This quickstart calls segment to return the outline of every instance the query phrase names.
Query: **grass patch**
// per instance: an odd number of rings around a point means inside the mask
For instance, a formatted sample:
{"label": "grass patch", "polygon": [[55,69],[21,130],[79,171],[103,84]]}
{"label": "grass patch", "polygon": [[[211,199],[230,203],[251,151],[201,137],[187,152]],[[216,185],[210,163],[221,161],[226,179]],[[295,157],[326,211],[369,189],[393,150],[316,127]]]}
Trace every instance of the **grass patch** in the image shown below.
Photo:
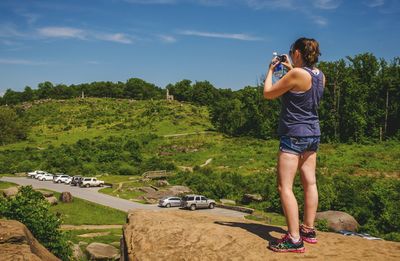
{"label": "grass patch", "polygon": [[18,186],[17,184],[9,182],[1,181],[0,182],[0,189],[6,189],[10,187]]}
{"label": "grass patch", "polygon": [[[108,244],[115,242],[119,242],[120,239],[122,235],[122,229],[95,229],[97,230],[89,229],[84,229],[80,230],[70,230],[65,233],[70,237],[71,241],[76,244],[83,241],[83,242],[87,242],[89,244],[93,242],[96,242]],[[79,237],[79,235],[91,233],[97,233],[100,232],[111,232],[107,235],[87,238]]]}
{"label": "grass patch", "polygon": [[[126,214],[125,212],[108,207],[104,206],[74,197],[72,203],[66,203],[60,202],[56,205],[52,206],[50,210],[54,213],[60,213],[64,224],[77,225],[102,225],[121,224],[125,224],[126,218]],[[53,192],[58,199],[60,194],[60,193]]]}

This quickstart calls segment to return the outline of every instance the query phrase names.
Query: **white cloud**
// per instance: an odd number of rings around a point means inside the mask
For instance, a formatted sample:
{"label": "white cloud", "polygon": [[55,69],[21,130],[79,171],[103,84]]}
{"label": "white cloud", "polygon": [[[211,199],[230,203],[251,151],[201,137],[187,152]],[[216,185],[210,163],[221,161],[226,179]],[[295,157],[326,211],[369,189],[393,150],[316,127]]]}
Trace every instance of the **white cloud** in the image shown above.
{"label": "white cloud", "polygon": [[367,6],[372,8],[382,6],[385,4],[385,0],[370,0],[367,2],[366,3]]}
{"label": "white cloud", "polygon": [[84,40],[96,39],[97,40],[107,41],[125,44],[129,44],[133,43],[132,37],[129,36],[123,33],[111,33],[97,32],[85,30],[77,28],[67,27],[44,27],[37,30],[40,36],[44,37],[53,38],[70,38]]}
{"label": "white cloud", "polygon": [[84,30],[76,28],[68,27],[44,27],[38,29],[39,34],[42,36],[53,38],[68,38],[85,39],[86,37],[86,33]]}
{"label": "white cloud", "polygon": [[178,40],[174,37],[169,35],[159,35],[159,37],[161,40],[162,41],[166,43],[173,43],[177,41]]}
{"label": "white cloud", "polygon": [[130,44],[133,42],[129,37],[122,33],[107,34],[101,33],[103,34],[96,34],[95,37],[96,38],[100,40],[115,42],[120,43],[126,44]]}
{"label": "white cloud", "polygon": [[245,34],[237,34],[223,33],[205,32],[189,30],[186,30],[184,31],[177,32],[182,35],[193,36],[205,37],[214,38],[218,38],[229,39],[247,41],[255,41],[262,40],[261,38],[255,37]]}
{"label": "white cloud", "polygon": [[313,21],[318,25],[321,26],[325,26],[329,23],[328,22],[324,17],[319,16],[316,16],[312,17]]}
{"label": "white cloud", "polygon": [[8,59],[0,58],[0,64],[17,65],[42,65],[49,64],[46,62],[40,62],[28,60],[22,59]]}
{"label": "white cloud", "polygon": [[316,8],[323,9],[327,9],[327,10],[331,9],[335,9],[339,7],[341,3],[341,1],[339,0],[313,0],[313,4]]}

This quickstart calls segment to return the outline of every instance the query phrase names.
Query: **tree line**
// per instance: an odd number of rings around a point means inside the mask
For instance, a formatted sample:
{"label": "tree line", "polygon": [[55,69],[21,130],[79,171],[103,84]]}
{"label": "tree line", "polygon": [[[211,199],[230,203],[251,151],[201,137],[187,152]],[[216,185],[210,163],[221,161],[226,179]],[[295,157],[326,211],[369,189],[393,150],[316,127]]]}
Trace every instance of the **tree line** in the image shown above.
{"label": "tree line", "polygon": [[[336,61],[326,62],[321,62],[317,65],[325,74],[327,83],[319,111],[323,141],[346,142],[360,142],[368,140],[384,140],[390,138],[400,138],[400,58],[396,57],[390,61],[379,59],[370,53],[364,53]],[[194,103],[200,105],[208,106],[210,111],[210,119],[217,130],[232,136],[240,136],[244,135],[267,139],[275,137],[277,129],[280,111],[280,100],[267,101],[263,97],[263,80],[261,76],[260,83],[256,86],[247,86],[237,91],[216,88],[209,81],[201,81],[193,83],[186,79],[173,84],[168,84],[165,89],[137,78],[132,78],[125,82],[95,82],[69,86],[62,84],[54,85],[50,82],[39,83],[37,90],[27,86],[22,93],[8,89],[0,100],[0,104],[12,104],[39,99],[64,99],[80,97],[83,92],[85,96],[96,97],[125,98],[142,100],[155,99],[164,99],[167,88],[176,100]]]}

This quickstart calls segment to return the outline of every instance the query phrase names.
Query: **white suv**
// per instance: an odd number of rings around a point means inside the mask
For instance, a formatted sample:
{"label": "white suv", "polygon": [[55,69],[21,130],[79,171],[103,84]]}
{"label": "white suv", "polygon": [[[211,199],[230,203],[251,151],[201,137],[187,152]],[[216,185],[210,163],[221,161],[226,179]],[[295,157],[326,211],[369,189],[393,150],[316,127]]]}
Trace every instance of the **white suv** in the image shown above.
{"label": "white suv", "polygon": [[68,175],[56,175],[58,176],[54,176],[53,182],[56,183],[64,183],[68,180],[70,176]]}
{"label": "white suv", "polygon": [[104,181],[98,180],[96,178],[92,178],[88,177],[90,178],[83,178],[78,186],[83,187],[100,186],[101,188],[104,184]]}
{"label": "white suv", "polygon": [[54,178],[53,174],[47,173],[46,174],[40,175],[41,176],[37,178],[41,181],[49,181],[53,180],[53,176]]}
{"label": "white suv", "polygon": [[208,208],[212,209],[214,208],[216,203],[214,200],[206,198],[205,196],[201,195],[187,195],[182,198],[182,205],[180,205],[184,208],[188,208],[193,211],[199,208]]}

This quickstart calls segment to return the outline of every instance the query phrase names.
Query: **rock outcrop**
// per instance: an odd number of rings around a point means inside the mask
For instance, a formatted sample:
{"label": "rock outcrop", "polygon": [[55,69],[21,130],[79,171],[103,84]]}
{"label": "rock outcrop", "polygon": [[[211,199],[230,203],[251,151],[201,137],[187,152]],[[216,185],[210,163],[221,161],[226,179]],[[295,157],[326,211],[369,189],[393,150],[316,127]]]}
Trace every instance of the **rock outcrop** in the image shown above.
{"label": "rock outcrop", "polygon": [[244,194],[242,198],[242,201],[244,204],[248,204],[252,202],[261,202],[262,200],[262,196],[258,194]]}
{"label": "rock outcrop", "polygon": [[9,187],[11,188],[3,189],[3,196],[7,198],[14,197],[18,192],[18,187]]}
{"label": "rock outcrop", "polygon": [[59,260],[36,240],[31,233],[24,224],[14,220],[6,220],[0,219],[0,260],[10,260],[45,261],[55,261]]}
{"label": "rock outcrop", "polygon": [[318,244],[313,245],[307,244],[305,254],[277,253],[270,251],[267,247],[268,241],[276,239],[286,232],[283,228],[239,218],[229,218],[224,216],[210,215],[208,210],[189,211],[181,210],[160,211],[142,210],[135,210],[128,213],[128,222],[123,229],[123,238],[121,242],[121,260],[127,261],[140,260],[189,260],[194,261],[199,260],[203,261],[212,260],[263,260],[297,260],[301,259],[326,260],[400,260],[400,243],[396,242],[378,241],[367,240],[359,237],[346,236],[336,233],[330,233],[318,232]]}
{"label": "rock outcrop", "polygon": [[72,194],[69,192],[63,192],[60,194],[60,198],[59,198],[61,202],[66,203],[71,203],[73,200]]}
{"label": "rock outcrop", "polygon": [[90,261],[91,260],[119,260],[120,257],[118,249],[111,245],[101,243],[97,243],[95,242],[90,244],[86,247],[86,251],[88,252]]}
{"label": "rock outcrop", "polygon": [[325,211],[323,212],[318,212],[316,216],[316,220],[327,220],[328,225],[327,223],[329,229],[333,231],[337,232],[341,230],[346,230],[355,232],[359,229],[359,225],[355,218],[348,214],[344,212],[338,211]]}
{"label": "rock outcrop", "polygon": [[52,196],[50,197],[45,197],[45,198],[50,204],[51,205],[57,205],[58,203],[58,201],[56,197]]}

